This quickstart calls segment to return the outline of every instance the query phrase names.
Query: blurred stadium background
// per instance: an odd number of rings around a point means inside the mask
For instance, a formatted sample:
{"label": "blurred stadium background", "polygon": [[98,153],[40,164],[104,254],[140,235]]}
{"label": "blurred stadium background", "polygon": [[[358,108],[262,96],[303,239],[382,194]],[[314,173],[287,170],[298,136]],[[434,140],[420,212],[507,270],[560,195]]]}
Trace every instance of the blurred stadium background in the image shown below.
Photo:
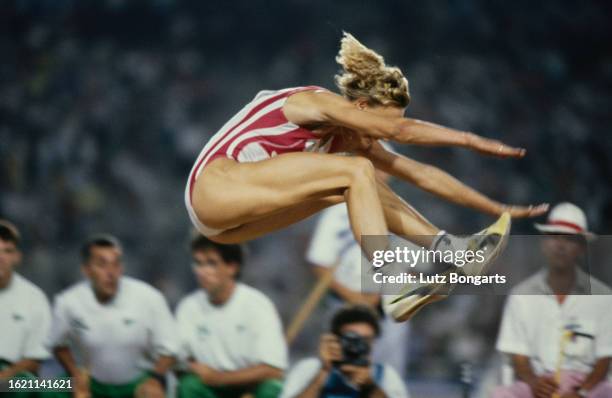
{"label": "blurred stadium background", "polygon": [[[477,132],[528,149],[528,157],[519,161],[502,161],[459,150],[397,147],[402,153],[439,166],[498,200],[515,203],[572,201],[585,208],[594,232],[612,234],[612,137],[610,133],[612,97],[612,7],[610,2],[448,0],[444,1],[293,1],[277,2],[235,0],[230,2],[157,0],[153,1],[8,0],[0,6],[0,217],[14,221],[24,233],[26,259],[20,271],[52,295],[78,279],[78,246],[87,234],[102,231],[114,233],[126,244],[128,274],[147,280],[163,290],[172,304],[196,285],[191,276],[188,244],[190,226],[183,203],[183,188],[190,166],[208,137],[259,90],[313,84],[333,89],[334,59],[343,29],[384,55],[388,63],[400,66],[409,78],[413,100],[407,115]],[[458,389],[458,364],[469,359],[480,377],[490,369],[502,298],[483,301],[469,296],[460,296],[425,311],[414,320],[407,379],[419,389]],[[315,218],[280,233],[249,243],[250,259],[245,270],[245,281],[263,290],[273,299],[287,322],[314,281],[303,258]],[[455,232],[471,232],[490,221],[486,216],[450,205],[395,180],[394,188],[438,225]],[[315,315],[291,352],[294,359],[312,352],[321,327]],[[517,221],[513,233],[532,233],[531,221]]]}

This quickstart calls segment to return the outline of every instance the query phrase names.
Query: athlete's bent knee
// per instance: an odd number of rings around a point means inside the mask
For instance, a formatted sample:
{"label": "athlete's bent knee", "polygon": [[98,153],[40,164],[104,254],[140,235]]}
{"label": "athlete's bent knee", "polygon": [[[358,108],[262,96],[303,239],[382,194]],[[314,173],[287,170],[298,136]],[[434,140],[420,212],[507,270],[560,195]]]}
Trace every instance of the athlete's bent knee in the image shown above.
{"label": "athlete's bent knee", "polygon": [[351,172],[353,179],[357,179],[360,180],[364,178],[375,180],[375,168],[371,160],[364,157],[359,156],[351,158]]}

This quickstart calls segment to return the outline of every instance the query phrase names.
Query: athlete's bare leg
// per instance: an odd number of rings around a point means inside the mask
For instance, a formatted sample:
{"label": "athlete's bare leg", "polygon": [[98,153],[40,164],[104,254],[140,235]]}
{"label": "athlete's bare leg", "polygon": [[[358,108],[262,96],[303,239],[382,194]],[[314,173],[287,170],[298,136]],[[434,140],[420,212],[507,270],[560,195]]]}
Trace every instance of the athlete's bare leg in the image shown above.
{"label": "athlete's bare leg", "polygon": [[[364,252],[370,256],[376,250],[384,249],[387,243],[386,238],[388,231],[377,189],[374,168],[370,161],[362,157],[348,157],[328,154],[308,153],[289,153],[259,162],[247,163],[239,163],[229,159],[220,158],[209,164],[195,183],[192,199],[194,210],[202,222],[211,228],[222,229],[231,229],[274,215],[303,203],[332,196],[343,195],[351,218],[351,226],[356,239],[362,246]],[[360,242],[363,235],[381,236],[376,242]]]}
{"label": "athlete's bare leg", "polygon": [[[263,218],[226,231],[221,234],[210,238],[220,243],[237,243],[257,238],[266,234],[286,227],[304,219],[330,206],[344,202],[344,196],[337,195],[308,201]],[[391,232],[407,238],[417,244],[427,248],[431,246],[432,237],[438,233],[439,229],[434,226],[417,211],[393,192],[385,182],[377,180],[377,187],[383,208],[385,219]]]}
{"label": "athlete's bare leg", "polygon": [[307,218],[317,213],[326,208],[341,203],[345,201],[344,195],[334,195],[324,198],[311,200],[281,211],[277,213],[249,223],[227,230],[216,236],[208,237],[213,241],[226,244],[239,243],[255,239],[275,231],[282,229]]}
{"label": "athlete's bare leg", "polygon": [[387,183],[379,179],[377,182],[379,196],[383,205],[385,217],[388,225],[389,231],[399,236],[406,238],[412,242],[422,247],[429,248],[432,244],[433,238],[439,233],[440,229],[435,226],[409,204],[399,196],[389,187]]}

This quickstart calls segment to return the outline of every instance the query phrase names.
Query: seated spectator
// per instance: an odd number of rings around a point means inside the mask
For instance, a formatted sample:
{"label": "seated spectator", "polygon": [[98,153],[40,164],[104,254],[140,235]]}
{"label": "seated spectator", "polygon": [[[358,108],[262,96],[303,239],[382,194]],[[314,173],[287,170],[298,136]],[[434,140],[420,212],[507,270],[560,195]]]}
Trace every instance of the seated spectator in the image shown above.
{"label": "seated spectator", "polygon": [[74,380],[75,397],[112,398],[144,397],[157,398],[165,396],[166,373],[173,366],[178,345],[173,317],[162,294],[151,286],[135,279],[123,276],[122,251],[120,242],[112,236],[101,235],[88,240],[82,248],[82,270],[88,280],[76,284],[57,296],[54,304],[50,343],[57,359]]}
{"label": "seated spectator", "polygon": [[356,305],[343,308],[334,315],[331,324],[331,333],[325,333],[320,338],[318,358],[307,358],[297,363],[288,374],[281,396],[283,398],[330,397],[378,397],[401,398],[408,397],[408,393],[401,379],[391,366],[381,363],[372,363],[371,358],[372,345],[380,330],[378,316],[369,306]]}
{"label": "seated spectator", "polygon": [[[51,315],[49,303],[43,292],[36,286],[14,271],[21,261],[20,235],[16,227],[8,221],[0,220],[0,323],[1,327],[0,352],[0,383],[14,377],[25,378],[33,378],[39,369],[40,362],[50,356],[44,344],[49,328]],[[14,398],[33,396],[37,394],[24,391],[11,393]]]}
{"label": "seated spectator", "polygon": [[612,385],[606,379],[612,354],[612,303],[611,290],[601,282],[585,273],[579,266],[579,259],[585,254],[588,239],[593,235],[587,229],[586,217],[581,209],[571,203],[562,203],[553,208],[546,224],[535,227],[545,235],[542,241],[542,250],[546,259],[546,268],[517,286],[506,303],[496,348],[510,357],[516,382],[508,386],[498,387],[493,394],[493,398],[547,398],[551,397],[572,398],[586,397],[591,398],[612,397]]}
{"label": "seated spectator", "polygon": [[183,299],[178,305],[176,316],[183,344],[182,353],[188,372],[180,378],[178,392],[180,398],[200,397],[215,398],[226,398],[239,397],[246,393],[252,394],[255,398],[274,398],[278,396],[282,387],[281,379],[287,364],[287,350],[280,318],[274,305],[263,293],[238,281],[243,261],[243,254],[239,245],[221,245],[200,236],[192,241],[193,270],[200,288]]}

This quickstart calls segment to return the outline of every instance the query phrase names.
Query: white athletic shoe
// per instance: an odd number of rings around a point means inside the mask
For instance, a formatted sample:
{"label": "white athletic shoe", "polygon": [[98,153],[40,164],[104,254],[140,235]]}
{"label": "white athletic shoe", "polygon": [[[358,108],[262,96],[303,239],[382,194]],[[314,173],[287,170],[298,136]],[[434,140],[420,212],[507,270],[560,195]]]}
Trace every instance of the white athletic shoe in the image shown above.
{"label": "white athletic shoe", "polygon": [[[456,284],[446,283],[412,283],[407,286],[397,295],[386,295],[382,297],[383,308],[386,313],[393,317],[396,322],[404,322],[413,316],[425,305],[446,298],[454,288]],[[459,272],[469,275],[481,275],[486,273],[494,261],[504,249],[510,232],[511,220],[509,213],[503,213],[495,223],[471,237],[467,246],[467,250],[484,250],[484,262],[474,262],[466,264],[462,267],[451,266],[440,275],[447,275],[452,272]]]}

